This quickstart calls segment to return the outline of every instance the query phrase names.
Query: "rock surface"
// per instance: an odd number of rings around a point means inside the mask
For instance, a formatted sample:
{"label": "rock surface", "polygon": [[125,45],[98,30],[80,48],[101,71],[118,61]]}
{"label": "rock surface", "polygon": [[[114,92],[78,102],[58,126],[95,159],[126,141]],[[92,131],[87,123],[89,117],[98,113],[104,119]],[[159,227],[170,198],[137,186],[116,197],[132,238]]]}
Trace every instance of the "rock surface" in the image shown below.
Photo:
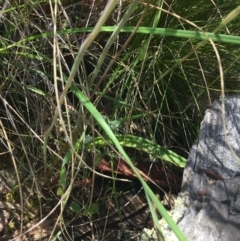
{"label": "rock surface", "polygon": [[[240,96],[231,96],[215,101],[210,109],[206,111],[203,121],[201,123],[199,138],[191,149],[187,164],[184,170],[182,187],[180,193],[175,201],[175,206],[170,214],[178,224],[180,228],[187,237],[189,241],[232,241],[239,240],[240,234],[240,110]],[[174,234],[163,224],[162,229],[166,241],[174,241],[178,240]],[[225,111],[222,110],[223,103]],[[154,233],[152,233],[151,237],[154,237]],[[154,238],[150,240],[158,240]]]}
{"label": "rock surface", "polygon": [[[189,240],[199,241],[203,240],[224,241],[238,240],[240,236],[240,110],[240,96],[231,96],[214,102],[213,106],[207,111],[201,125],[198,142],[192,148],[189,157],[187,165],[184,171],[181,195],[184,197],[187,208],[183,219],[179,222],[179,226],[186,235]],[[224,104],[225,109],[224,114],[222,106]]]}
{"label": "rock surface", "polygon": [[[182,219],[178,220],[178,225],[187,237],[189,241],[231,241],[238,240],[240,236],[240,110],[240,96],[231,96],[215,101],[210,109],[207,110],[201,125],[199,136],[199,140],[193,146],[190,152],[187,164],[184,171],[182,188],[179,196],[186,208]],[[165,240],[178,240],[171,235],[168,235]],[[222,107],[223,103],[225,108],[224,113]]]}

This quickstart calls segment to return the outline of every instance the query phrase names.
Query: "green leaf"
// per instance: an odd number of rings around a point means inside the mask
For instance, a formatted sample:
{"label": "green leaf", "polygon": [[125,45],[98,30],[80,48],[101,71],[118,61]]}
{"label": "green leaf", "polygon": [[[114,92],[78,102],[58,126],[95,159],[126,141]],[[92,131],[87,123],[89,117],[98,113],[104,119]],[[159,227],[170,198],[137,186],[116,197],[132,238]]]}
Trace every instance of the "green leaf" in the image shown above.
{"label": "green leaf", "polygon": [[85,212],[84,210],[84,215],[88,216],[96,213],[99,211],[99,207],[95,204],[91,204],[90,206],[86,207]]}
{"label": "green leaf", "polygon": [[81,207],[78,203],[73,201],[72,203],[71,201],[70,207],[71,211],[77,214],[79,214],[81,211]]}
{"label": "green leaf", "polygon": [[62,196],[64,192],[62,187],[58,187],[57,192],[57,196]]}
{"label": "green leaf", "polygon": [[[183,168],[186,164],[186,159],[172,151],[165,148],[153,142],[143,138],[131,135],[123,135],[117,134],[115,135],[121,145],[124,146],[134,148],[152,155],[172,164]],[[110,139],[109,138],[105,139],[104,139],[100,137],[96,138],[87,144],[88,148],[92,148],[94,146],[103,146],[107,145],[110,141]]]}
{"label": "green leaf", "polygon": [[62,167],[60,173],[60,183],[63,188],[63,190],[65,190],[67,185],[67,180],[65,167]]}

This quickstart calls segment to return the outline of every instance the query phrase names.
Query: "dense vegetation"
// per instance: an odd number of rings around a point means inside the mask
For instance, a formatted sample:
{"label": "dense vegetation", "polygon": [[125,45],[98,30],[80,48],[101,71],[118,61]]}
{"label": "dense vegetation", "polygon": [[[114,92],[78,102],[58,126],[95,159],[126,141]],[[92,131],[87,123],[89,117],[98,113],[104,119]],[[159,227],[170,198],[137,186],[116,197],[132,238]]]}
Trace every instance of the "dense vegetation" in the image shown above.
{"label": "dense vegetation", "polygon": [[[238,94],[239,90],[239,25],[239,11],[238,1],[154,1],[125,1],[121,2],[64,0],[60,1],[16,1],[12,0],[3,2],[0,11],[0,82],[1,170],[12,168],[17,182],[12,182],[3,196],[3,201],[21,205],[19,210],[11,213],[11,222],[7,222],[2,235],[17,235],[16,230],[27,230],[27,224],[31,221],[44,219],[52,209],[57,217],[55,223],[63,227],[81,215],[90,216],[99,211],[99,201],[119,192],[114,181],[104,188],[102,196],[94,200],[94,194],[99,188],[94,181],[101,176],[115,179],[117,160],[122,158],[127,164],[122,164],[124,168],[133,169],[129,178],[137,175],[148,196],[149,205],[156,204],[155,211],[168,218],[164,208],[146,183],[147,178],[136,169],[134,162],[160,163],[166,172],[181,177],[181,170],[185,164],[189,149],[197,138],[199,126],[204,112],[221,94]],[[88,189],[89,200],[78,202],[71,196],[75,187]],[[184,236],[170,219],[167,219],[179,238],[185,240]],[[108,156],[110,165],[103,166],[102,159]],[[169,183],[167,191],[178,192]],[[51,229],[54,237],[54,224]]]}

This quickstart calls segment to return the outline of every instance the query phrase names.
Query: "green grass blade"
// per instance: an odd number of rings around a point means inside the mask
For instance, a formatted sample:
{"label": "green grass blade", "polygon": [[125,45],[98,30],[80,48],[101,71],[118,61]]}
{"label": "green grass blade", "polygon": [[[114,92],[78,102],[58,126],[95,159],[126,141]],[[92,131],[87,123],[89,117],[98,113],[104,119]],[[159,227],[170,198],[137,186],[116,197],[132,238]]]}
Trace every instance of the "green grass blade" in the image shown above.
{"label": "green grass blade", "polygon": [[[144,27],[139,27],[136,33],[146,34],[150,34],[168,36],[176,37],[180,38],[184,38],[200,40],[206,40],[210,39],[214,41],[214,42],[218,42],[236,44],[240,45],[240,36],[229,35],[225,34],[219,34],[208,32],[204,32],[187,30],[175,29],[164,28]],[[37,40],[48,37],[53,36],[53,32],[48,32],[40,35],[36,35],[20,40],[20,41],[13,44],[10,44],[5,47],[0,48],[0,52],[3,52],[13,47],[18,46],[24,42],[33,41],[33,40]],[[93,31],[93,27],[89,27],[87,28],[83,28],[71,29],[59,31],[57,32],[59,35],[64,34],[73,34],[87,32],[91,32]],[[114,26],[106,26],[101,28],[100,27],[99,32],[112,32],[117,28]],[[133,32],[135,28],[130,26],[126,26],[122,28],[120,32],[129,33]]]}
{"label": "green grass blade", "polygon": [[[120,145],[133,148],[140,150],[164,160],[165,161],[182,168],[185,167],[186,163],[187,160],[179,155],[155,143],[143,138],[131,135],[123,135],[117,134],[115,135],[120,144]],[[109,144],[109,139],[104,139],[100,137],[94,139],[91,143],[88,143],[88,148],[90,148],[93,146],[103,146],[107,145],[108,142]]]}
{"label": "green grass blade", "polygon": [[162,217],[163,217],[180,241],[187,241],[187,239],[183,233],[181,231],[177,225],[172,219],[168,213],[160,202],[152,191],[147,184],[143,179],[139,173],[129,157],[108,125],[102,116],[85,95],[78,89],[74,83],[72,83],[70,87],[73,92],[84,106],[92,115],[105,132],[121,154],[124,159],[134,172],[143,186],[145,191],[149,196],[151,199],[155,204]]}

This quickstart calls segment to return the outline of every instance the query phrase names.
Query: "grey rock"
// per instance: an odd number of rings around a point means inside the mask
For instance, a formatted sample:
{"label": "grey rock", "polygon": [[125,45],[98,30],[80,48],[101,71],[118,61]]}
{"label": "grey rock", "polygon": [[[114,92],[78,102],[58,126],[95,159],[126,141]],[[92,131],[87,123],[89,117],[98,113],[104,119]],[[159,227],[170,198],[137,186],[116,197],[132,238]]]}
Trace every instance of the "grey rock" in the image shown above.
{"label": "grey rock", "polygon": [[[240,96],[231,96],[215,101],[210,109],[206,111],[205,115],[200,127],[199,139],[193,147],[190,152],[187,164],[184,171],[182,189],[180,194],[184,199],[186,210],[183,217],[178,225],[190,241],[200,241],[204,240],[223,241],[231,241],[238,240],[240,236],[240,144]],[[222,108],[222,103],[224,106],[225,112]]]}
{"label": "grey rock", "polygon": [[[235,241],[240,239],[240,96],[231,96],[215,101],[211,108],[206,111],[203,121],[201,123],[199,138],[192,147],[189,154],[188,161],[184,170],[182,187],[177,199],[175,201],[174,207],[170,213],[172,217],[186,236],[189,241]],[[164,220],[160,220],[164,237],[166,241],[176,241],[178,240],[174,234],[167,226]],[[156,241],[158,240],[154,229],[150,230],[144,230],[143,234],[146,235]]]}

